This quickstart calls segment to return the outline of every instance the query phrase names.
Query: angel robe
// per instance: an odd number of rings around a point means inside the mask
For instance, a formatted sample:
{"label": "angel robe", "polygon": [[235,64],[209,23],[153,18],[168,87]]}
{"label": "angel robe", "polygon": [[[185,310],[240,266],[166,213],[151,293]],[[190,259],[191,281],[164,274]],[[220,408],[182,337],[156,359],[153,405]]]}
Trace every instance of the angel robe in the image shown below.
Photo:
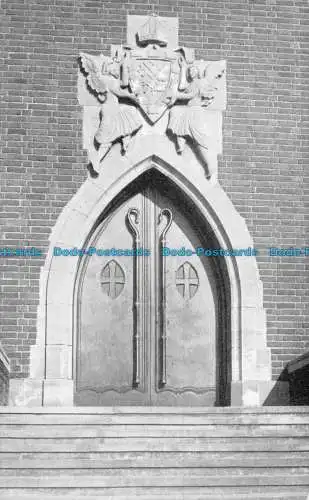
{"label": "angel robe", "polygon": [[[200,146],[206,149],[209,149],[210,145],[215,140],[210,126],[207,119],[207,112],[205,109],[214,98],[216,89],[208,85],[201,79],[195,79],[180,96],[184,100],[189,99],[187,106],[175,106],[170,110],[169,121],[167,129],[171,131],[175,135],[183,137],[189,136]],[[186,97],[186,93],[191,96]]]}
{"label": "angel robe", "polygon": [[130,136],[142,126],[142,121],[139,112],[135,107],[128,105],[120,106],[117,96],[110,91],[107,91],[106,100],[102,105],[100,114],[101,118],[99,127],[95,135],[95,140],[101,145],[103,144],[108,145],[122,137]]}

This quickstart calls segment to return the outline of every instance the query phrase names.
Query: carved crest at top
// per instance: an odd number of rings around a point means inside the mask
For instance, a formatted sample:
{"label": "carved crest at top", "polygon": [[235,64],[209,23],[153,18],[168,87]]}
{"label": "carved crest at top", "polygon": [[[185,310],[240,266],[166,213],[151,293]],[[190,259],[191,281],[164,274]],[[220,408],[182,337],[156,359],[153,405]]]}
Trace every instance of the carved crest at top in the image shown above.
{"label": "carved crest at top", "polygon": [[117,46],[112,46],[112,57],[81,54],[82,65],[87,74],[87,80],[89,87],[98,94],[106,85],[100,85],[99,80],[106,82],[107,76],[113,76],[117,78],[121,89],[128,93],[127,97],[138,105],[150,123],[154,124],[162,115],[168,107],[168,96],[176,91],[179,83],[180,69],[177,62],[179,55],[174,47],[169,48],[169,37],[166,25],[161,21],[159,17],[153,14],[146,19],[135,31],[134,43]]}
{"label": "carved crest at top", "polygon": [[[96,93],[100,93],[100,89],[106,88],[106,80],[109,75],[118,80],[119,87],[128,94],[123,93],[117,97],[126,97],[139,106],[150,123],[154,124],[163,114],[170,105],[170,96],[175,95],[183,86],[184,73],[181,69],[180,58],[184,60],[188,67],[194,63],[193,50],[175,46],[170,47],[170,35],[166,21],[153,13],[141,24],[135,30],[135,37],[127,37],[132,42],[118,46],[112,46],[112,58],[102,55],[92,56],[88,54],[82,54],[82,63],[87,75],[88,84]],[[195,64],[204,63],[205,68],[205,61],[195,61]],[[100,84],[100,80],[105,83]]]}
{"label": "carved crest at top", "polygon": [[121,66],[121,72],[124,86],[128,87],[135,96],[140,107],[148,119],[151,124],[155,123],[162,115],[168,107],[167,97],[172,92],[176,91],[179,83],[180,70],[177,61],[179,56],[174,47],[170,48],[168,38],[167,28],[157,15],[153,14],[146,19],[146,21],[138,27],[135,33],[135,43],[119,47],[116,52],[124,54],[119,62]]}
{"label": "carved crest at top", "polygon": [[133,51],[132,55],[128,82],[132,91],[135,95],[139,104],[151,123],[155,123],[162,115],[168,106],[167,97],[169,93],[177,90],[179,79],[179,67],[177,63],[177,54],[173,51],[160,48],[155,44],[146,49],[142,49]]}
{"label": "carved crest at top", "polygon": [[147,20],[146,22],[137,32],[138,43],[141,45],[147,45],[150,43],[158,44],[160,46],[166,46],[168,42],[164,32],[164,28],[160,22],[156,14],[152,14]]}
{"label": "carved crest at top", "polygon": [[[127,151],[131,139],[146,122],[153,125],[170,109],[167,132],[175,136],[177,153],[181,154],[190,137],[204,163],[209,164],[209,151],[220,152],[221,143],[220,118],[217,113],[225,109],[225,61],[213,61],[195,60],[193,49],[178,46],[177,18],[162,18],[154,14],[147,17],[141,16],[128,16],[128,35],[126,44],[111,47],[111,56],[82,53],[80,58],[85,84],[84,88],[86,95],[90,95],[100,107],[96,129],[93,133],[93,144],[89,143],[88,151],[91,164],[97,173],[104,158],[115,142],[120,142],[123,155]],[[209,109],[216,114],[209,113]]]}

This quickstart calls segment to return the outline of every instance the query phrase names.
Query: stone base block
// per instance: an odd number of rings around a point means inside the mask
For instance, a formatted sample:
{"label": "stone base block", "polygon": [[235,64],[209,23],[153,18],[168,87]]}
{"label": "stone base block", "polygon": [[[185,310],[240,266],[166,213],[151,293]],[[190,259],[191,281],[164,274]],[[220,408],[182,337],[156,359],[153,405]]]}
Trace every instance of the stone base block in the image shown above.
{"label": "stone base block", "polygon": [[55,407],[60,406],[73,406],[73,398],[74,384],[73,380],[65,379],[48,379],[43,381],[44,389],[43,406],[53,406]]}
{"label": "stone base block", "polygon": [[9,405],[14,406],[18,406],[33,407],[42,406],[43,402],[43,381],[35,379],[10,379],[9,400]]}
{"label": "stone base block", "polygon": [[73,392],[74,388],[72,380],[64,379],[59,379],[41,380],[27,378],[29,379],[12,379],[10,382],[9,405],[14,406],[32,407],[43,406],[73,406]]}
{"label": "stone base block", "polygon": [[288,382],[280,381],[256,380],[245,381],[233,382],[231,388],[231,406],[248,406],[246,407],[255,406],[282,406],[289,405],[289,386]]}

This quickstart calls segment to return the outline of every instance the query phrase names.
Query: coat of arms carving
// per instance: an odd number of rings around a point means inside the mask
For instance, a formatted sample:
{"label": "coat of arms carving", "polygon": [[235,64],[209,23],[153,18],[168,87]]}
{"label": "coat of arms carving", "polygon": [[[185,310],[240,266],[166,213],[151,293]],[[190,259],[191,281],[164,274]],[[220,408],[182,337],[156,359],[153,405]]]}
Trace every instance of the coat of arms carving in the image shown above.
{"label": "coat of arms carving", "polygon": [[141,53],[134,54],[132,60],[130,85],[133,92],[137,96],[137,101],[151,123],[155,123],[162,115],[168,106],[167,97],[170,92],[177,89],[179,77],[179,69],[175,52],[170,54],[166,51],[159,57],[157,51],[153,54],[148,50],[148,57]]}
{"label": "coat of arms carving", "polygon": [[169,38],[164,25],[156,15],[151,15],[135,32],[134,43],[112,47],[112,53],[110,57],[102,54],[98,56],[82,53],[80,58],[82,69],[86,78],[89,92],[95,96],[100,107],[98,125],[93,138],[94,146],[89,153],[89,158],[95,172],[99,172],[103,160],[115,141],[120,141],[123,154],[127,151],[132,136],[138,133],[145,121],[153,127],[168,110],[175,106],[175,111],[171,110],[167,131],[175,135],[177,153],[181,154],[188,138],[192,140],[205,163],[209,162],[209,144],[214,142],[205,111],[213,102],[217,94],[225,72],[225,61],[208,62],[204,61],[195,61],[191,49],[176,47],[169,48]]}

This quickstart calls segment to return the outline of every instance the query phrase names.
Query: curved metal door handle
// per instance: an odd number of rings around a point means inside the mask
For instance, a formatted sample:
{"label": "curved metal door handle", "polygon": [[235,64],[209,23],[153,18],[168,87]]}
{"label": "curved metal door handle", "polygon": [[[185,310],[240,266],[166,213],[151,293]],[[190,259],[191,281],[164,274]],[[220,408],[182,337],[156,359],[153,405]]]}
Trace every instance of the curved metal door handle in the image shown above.
{"label": "curved metal door handle", "polygon": [[159,306],[160,344],[160,358],[159,363],[160,369],[159,386],[161,387],[167,384],[166,354],[166,344],[167,344],[166,327],[166,258],[163,254],[163,249],[166,244],[166,235],[171,226],[173,218],[171,210],[167,208],[165,208],[160,211],[158,218],[158,224],[161,223],[164,216],[166,217],[166,223],[159,236],[159,265],[160,273],[159,278],[160,288]]}
{"label": "curved metal door handle", "polygon": [[139,229],[140,219],[140,210],[136,208],[129,208],[127,214],[127,219],[129,227],[133,235],[134,262],[133,292],[134,296],[133,301],[133,318],[134,323],[133,346],[133,354],[134,358],[133,363],[133,386],[137,387],[140,383],[140,361],[141,351],[140,347],[141,343],[141,321],[140,298],[140,289],[141,283],[140,274],[139,257],[137,251],[140,245],[140,233]]}

